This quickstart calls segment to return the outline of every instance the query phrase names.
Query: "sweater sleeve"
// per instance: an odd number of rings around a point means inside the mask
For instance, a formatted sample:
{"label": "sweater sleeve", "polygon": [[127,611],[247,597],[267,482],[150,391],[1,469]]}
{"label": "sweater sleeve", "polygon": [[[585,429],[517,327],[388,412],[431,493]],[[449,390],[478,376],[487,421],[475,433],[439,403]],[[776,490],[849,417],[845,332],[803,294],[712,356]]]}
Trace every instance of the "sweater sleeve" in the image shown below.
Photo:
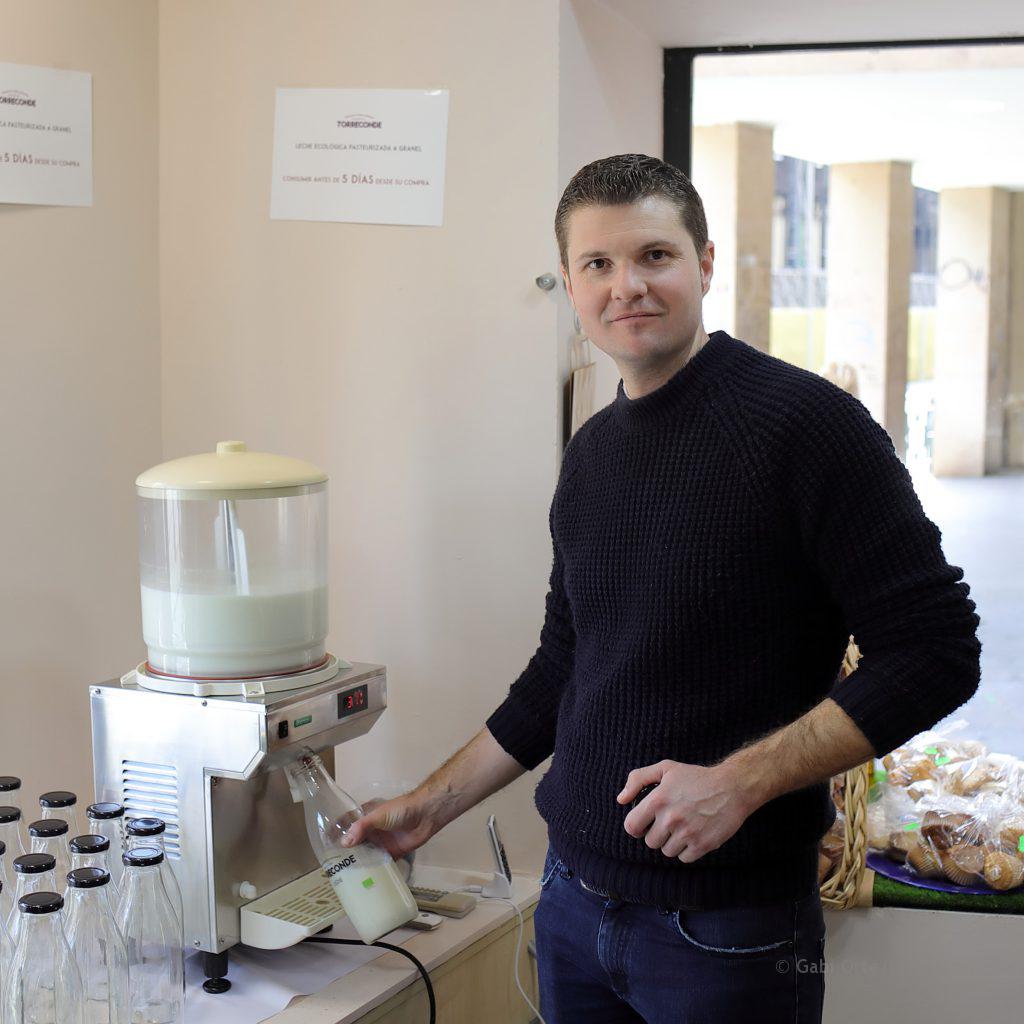
{"label": "sweater sleeve", "polygon": [[794,457],[788,469],[804,553],[827,586],[862,654],[856,673],[835,684],[829,695],[863,732],[879,756],[931,726],[969,699],[979,686],[981,645],[975,635],[979,620],[961,569],[948,564],[941,550],[939,529],[926,517],[906,469],[897,456],[889,436],[859,401],[829,384],[804,410],[789,446]]}
{"label": "sweater sleeve", "polygon": [[554,530],[554,502],[550,517],[554,556],[546,603],[546,611],[538,648],[523,672],[510,688],[507,698],[488,718],[486,725],[498,743],[517,761],[527,769],[533,769],[553,753],[558,709],[564,688],[572,669],[575,647],[575,634],[569,607],[563,584],[563,564]]}

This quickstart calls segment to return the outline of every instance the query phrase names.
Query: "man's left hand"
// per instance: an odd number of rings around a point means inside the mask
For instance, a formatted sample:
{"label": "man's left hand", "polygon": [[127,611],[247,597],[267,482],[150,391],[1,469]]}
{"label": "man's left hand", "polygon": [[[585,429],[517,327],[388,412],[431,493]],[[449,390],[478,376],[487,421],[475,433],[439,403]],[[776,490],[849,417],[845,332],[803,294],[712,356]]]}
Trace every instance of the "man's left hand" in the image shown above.
{"label": "man's left hand", "polygon": [[639,803],[627,816],[624,823],[625,830],[635,838],[643,837],[647,846],[684,863],[691,863],[725,843],[758,806],[733,767],[725,763],[709,767],[664,760],[656,764],[630,771],[624,790],[616,797],[619,804],[629,804],[644,787],[654,784],[658,787]]}

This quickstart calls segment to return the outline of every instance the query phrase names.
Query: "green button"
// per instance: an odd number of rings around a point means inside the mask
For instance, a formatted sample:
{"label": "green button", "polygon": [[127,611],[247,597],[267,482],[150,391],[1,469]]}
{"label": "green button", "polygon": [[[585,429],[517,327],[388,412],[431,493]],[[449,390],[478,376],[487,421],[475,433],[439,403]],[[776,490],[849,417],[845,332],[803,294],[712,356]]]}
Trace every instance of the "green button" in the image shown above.
{"label": "green button", "polygon": [[903,830],[907,831],[911,831],[916,830],[920,828],[920,822],[909,822],[903,826]]}
{"label": "green button", "polygon": [[375,883],[372,878],[367,878],[363,880],[362,885],[365,889],[369,889],[373,887]]}
{"label": "green button", "polygon": [[1024,854],[1024,834],[1019,836],[1018,843],[1018,850]]}
{"label": "green button", "polygon": [[950,762],[951,758],[948,756],[943,755],[935,758],[935,763],[938,767],[946,764]]}
{"label": "green button", "polygon": [[296,729],[306,725],[310,724],[313,720],[311,715],[308,715],[294,720],[293,725]]}
{"label": "green button", "polygon": [[938,751],[937,747],[933,746],[929,746],[925,751],[927,753],[931,755],[937,755]]}

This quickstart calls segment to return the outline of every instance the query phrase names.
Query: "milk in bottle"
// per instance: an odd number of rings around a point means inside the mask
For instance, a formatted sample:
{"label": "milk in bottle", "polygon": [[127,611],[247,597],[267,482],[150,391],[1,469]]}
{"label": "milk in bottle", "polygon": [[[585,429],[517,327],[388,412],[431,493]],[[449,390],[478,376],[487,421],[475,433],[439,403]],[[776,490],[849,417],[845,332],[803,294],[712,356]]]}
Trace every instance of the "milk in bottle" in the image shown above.
{"label": "milk in bottle", "polygon": [[329,777],[321,760],[313,754],[308,754],[287,768],[293,787],[303,802],[307,831],[311,844],[347,915],[361,939],[367,943],[372,943],[388,932],[412,920],[418,913],[416,902],[388,852],[370,843],[345,848],[341,844],[348,828],[362,813],[360,806]]}

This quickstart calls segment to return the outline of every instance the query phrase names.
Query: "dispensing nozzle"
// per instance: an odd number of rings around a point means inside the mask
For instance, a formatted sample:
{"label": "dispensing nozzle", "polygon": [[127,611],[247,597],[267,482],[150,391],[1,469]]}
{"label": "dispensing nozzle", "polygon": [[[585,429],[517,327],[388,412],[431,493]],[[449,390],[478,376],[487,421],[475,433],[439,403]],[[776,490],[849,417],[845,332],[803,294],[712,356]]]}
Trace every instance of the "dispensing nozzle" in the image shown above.
{"label": "dispensing nozzle", "polygon": [[298,753],[297,757],[292,761],[286,763],[282,766],[294,803],[301,803],[305,799],[306,793],[299,784],[297,774],[308,769],[316,761],[316,755],[309,747],[304,747]]}

